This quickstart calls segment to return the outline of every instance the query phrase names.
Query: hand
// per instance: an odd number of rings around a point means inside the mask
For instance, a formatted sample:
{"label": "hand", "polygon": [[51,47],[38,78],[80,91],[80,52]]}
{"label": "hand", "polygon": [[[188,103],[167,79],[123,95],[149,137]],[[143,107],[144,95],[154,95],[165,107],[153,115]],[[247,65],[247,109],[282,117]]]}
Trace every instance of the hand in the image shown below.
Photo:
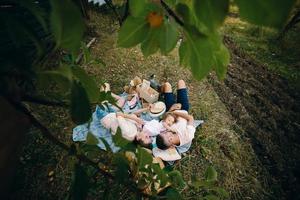
{"label": "hand", "polygon": [[137,123],[143,125],[145,124],[143,120],[141,118],[137,117],[138,116],[134,114],[130,114],[132,120],[133,120]]}
{"label": "hand", "polygon": [[116,117],[120,117],[118,116],[123,117],[124,117],[124,114],[120,112],[118,112],[117,114],[116,112]]}
{"label": "hand", "polygon": [[175,103],[177,104],[173,104],[169,110],[172,111],[176,110],[180,110],[181,108],[181,104],[179,103]]}
{"label": "hand", "polygon": [[137,118],[136,122],[141,125],[144,125],[145,123],[142,119],[138,118]]}
{"label": "hand", "polygon": [[154,106],[154,104],[149,104],[148,106],[148,110],[151,110]]}

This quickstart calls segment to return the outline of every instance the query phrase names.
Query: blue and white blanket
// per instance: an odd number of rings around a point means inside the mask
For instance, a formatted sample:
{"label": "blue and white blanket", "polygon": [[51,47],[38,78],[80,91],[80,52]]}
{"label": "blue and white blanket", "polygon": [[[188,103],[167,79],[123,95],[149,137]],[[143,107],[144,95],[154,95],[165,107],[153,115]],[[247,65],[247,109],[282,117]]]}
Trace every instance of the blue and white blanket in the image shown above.
{"label": "blue and white blanket", "polygon": [[[85,141],[89,132],[95,136],[98,140],[98,145],[101,149],[106,150],[107,150],[105,146],[105,145],[101,139],[105,140],[109,146],[113,153],[114,152],[118,152],[120,148],[115,145],[112,139],[112,135],[109,130],[103,127],[97,115],[97,110],[99,109],[103,109],[98,106],[96,106],[96,110],[95,111],[92,115],[92,120],[91,122],[76,126],[73,130],[73,141]],[[124,106],[123,109],[122,107],[124,113],[130,113],[134,112],[142,107],[140,102],[138,102],[136,107],[134,109],[130,109],[126,102]],[[149,121],[153,119],[150,115],[146,113],[142,113],[141,118],[146,121]],[[203,120],[195,120],[194,125],[196,127],[197,127],[203,123]],[[116,112],[113,107],[110,107],[106,108],[107,113],[108,112]],[[184,148],[180,153],[187,151],[189,149],[189,145],[188,147]],[[122,94],[120,95],[126,97],[126,94]]]}
{"label": "blue and white blanket", "polygon": [[[91,122],[76,126],[73,130],[73,141],[85,141],[87,137],[88,132],[89,132],[95,136],[98,140],[99,141],[98,145],[101,149],[106,150],[106,148],[102,140],[100,139],[104,139],[110,147],[113,152],[117,152],[120,148],[116,146],[113,142],[112,137],[110,131],[103,127],[97,115],[97,110],[102,108],[98,106],[96,106],[96,110],[95,111],[92,115],[92,120]],[[134,109],[130,109],[128,104],[126,102],[122,109],[124,113],[132,113],[141,108],[142,108],[141,102],[137,102],[137,104],[135,108]],[[153,119],[150,115],[146,113],[141,113],[141,118],[146,121],[149,121]],[[114,108],[111,106],[107,108],[106,109],[107,112],[116,112]],[[127,97],[127,93],[124,93],[119,96]]]}

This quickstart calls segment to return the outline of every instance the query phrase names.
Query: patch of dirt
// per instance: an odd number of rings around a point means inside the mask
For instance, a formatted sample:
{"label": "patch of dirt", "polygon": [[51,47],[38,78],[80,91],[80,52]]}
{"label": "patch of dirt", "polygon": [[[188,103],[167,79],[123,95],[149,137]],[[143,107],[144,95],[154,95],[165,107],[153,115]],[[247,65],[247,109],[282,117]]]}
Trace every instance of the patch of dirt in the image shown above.
{"label": "patch of dirt", "polygon": [[299,199],[300,181],[300,161],[299,157],[300,153],[300,97],[299,92],[292,88],[285,79],[269,71],[266,66],[259,65],[238,49],[228,36],[224,40],[232,54],[231,63],[228,69],[227,77],[223,82],[219,81],[212,75],[209,80],[220,98],[237,122],[238,125],[244,130],[245,136],[251,139],[252,146],[256,154],[266,171],[268,183],[274,193],[270,195],[279,199]]}

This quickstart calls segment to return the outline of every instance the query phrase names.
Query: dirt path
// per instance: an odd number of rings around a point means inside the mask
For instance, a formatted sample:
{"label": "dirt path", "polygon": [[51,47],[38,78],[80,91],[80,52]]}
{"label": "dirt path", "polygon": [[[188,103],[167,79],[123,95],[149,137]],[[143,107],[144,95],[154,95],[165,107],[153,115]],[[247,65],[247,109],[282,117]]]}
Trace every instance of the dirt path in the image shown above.
{"label": "dirt path", "polygon": [[227,78],[221,83],[211,76],[210,81],[221,100],[236,120],[238,125],[244,129],[246,136],[251,139],[252,146],[259,159],[269,174],[268,182],[274,193],[273,195],[280,199],[299,199],[300,197],[298,192],[300,188],[300,162],[299,158],[300,152],[300,109],[299,92],[289,88],[287,81],[267,70],[266,67],[256,64],[239,50],[229,38],[225,38],[226,45],[231,49],[232,55],[231,65],[228,70]]}

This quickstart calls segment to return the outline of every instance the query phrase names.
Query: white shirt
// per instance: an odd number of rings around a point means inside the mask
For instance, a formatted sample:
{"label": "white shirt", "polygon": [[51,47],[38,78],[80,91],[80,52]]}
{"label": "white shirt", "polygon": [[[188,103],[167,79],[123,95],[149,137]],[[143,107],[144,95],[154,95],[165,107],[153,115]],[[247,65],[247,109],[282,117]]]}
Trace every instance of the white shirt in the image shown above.
{"label": "white shirt", "polygon": [[[196,128],[192,125],[187,124],[187,120],[181,117],[178,117],[176,123],[172,125],[172,129],[173,128],[176,130],[179,137],[180,143],[178,146],[181,146],[191,142],[193,140],[195,131],[196,131]],[[187,115],[187,111],[183,110],[179,110],[179,112],[186,113]]]}
{"label": "white shirt", "polygon": [[160,134],[161,131],[165,129],[165,127],[164,127],[162,122],[160,122],[157,120],[152,120],[150,121],[145,121],[145,123],[143,127],[143,131],[148,133],[151,136],[155,136],[159,134]]}

